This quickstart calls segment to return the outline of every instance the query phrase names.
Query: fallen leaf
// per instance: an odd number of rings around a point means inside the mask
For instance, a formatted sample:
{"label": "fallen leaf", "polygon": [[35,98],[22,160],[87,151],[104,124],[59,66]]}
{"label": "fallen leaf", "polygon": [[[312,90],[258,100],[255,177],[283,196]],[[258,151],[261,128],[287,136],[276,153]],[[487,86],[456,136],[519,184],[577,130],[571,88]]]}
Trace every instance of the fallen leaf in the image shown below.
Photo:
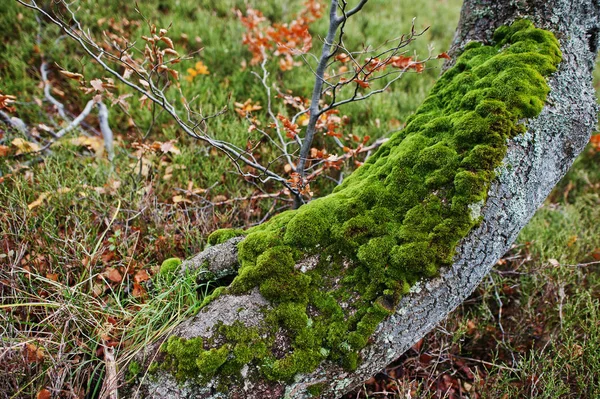
{"label": "fallen leaf", "polygon": [[38,198],[34,201],[32,203],[28,204],[28,209],[31,210],[36,207],[40,206],[44,201],[44,200],[50,196],[50,193],[45,192],[45,193],[40,194]]}
{"label": "fallen leaf", "polygon": [[49,390],[45,388],[43,388],[37,393],[36,398],[37,399],[49,399],[51,398],[51,394]]}
{"label": "fallen leaf", "polygon": [[559,267],[560,265],[560,263],[555,259],[552,258],[547,261],[551,264],[551,265],[555,267]]}
{"label": "fallen leaf", "polygon": [[89,149],[94,152],[97,157],[101,157],[104,152],[104,142],[101,138],[97,137],[91,137],[82,136],[71,139],[70,142],[71,144],[76,146],[85,147]]}
{"label": "fallen leaf", "polygon": [[41,348],[31,343],[27,343],[25,346],[25,356],[27,361],[31,363],[34,362],[38,362],[43,361],[44,357],[44,352],[43,348]]}
{"label": "fallen leaf", "polygon": [[116,283],[120,283],[122,281],[122,277],[120,272],[115,268],[107,268],[103,273],[104,276],[111,281]]}
{"label": "fallen leaf", "polygon": [[134,282],[139,283],[146,281],[150,279],[150,276],[146,270],[142,269],[137,272],[134,277]]}
{"label": "fallen leaf", "polygon": [[137,298],[143,296],[146,292],[144,288],[138,283],[135,283],[134,281],[133,285],[132,296]]}
{"label": "fallen leaf", "polygon": [[183,203],[192,203],[192,201],[188,199],[181,195],[177,195],[171,198],[174,204],[185,202]]}
{"label": "fallen leaf", "polygon": [[214,197],[212,201],[214,203],[222,203],[226,201],[227,201],[228,198],[226,196],[222,195],[218,195]]}
{"label": "fallen leaf", "polygon": [[181,152],[174,144],[174,140],[170,140],[170,141],[164,143],[160,146],[160,150],[164,153],[168,153],[170,152],[174,154],[180,154]]}
{"label": "fallen leaf", "polygon": [[92,289],[92,294],[94,297],[98,297],[103,294],[106,288],[104,284],[100,283],[94,283]]}
{"label": "fallen leaf", "polygon": [[0,145],[0,157],[4,157],[8,155],[10,152],[10,147],[2,145]]}
{"label": "fallen leaf", "polygon": [[27,153],[40,151],[41,147],[37,144],[32,142],[29,142],[21,138],[16,138],[12,140],[11,145],[12,145],[17,148],[17,152],[16,155]]}
{"label": "fallen leaf", "polygon": [[467,323],[466,328],[467,326],[467,334],[472,335],[476,332],[477,328],[475,323],[471,320],[468,320]]}

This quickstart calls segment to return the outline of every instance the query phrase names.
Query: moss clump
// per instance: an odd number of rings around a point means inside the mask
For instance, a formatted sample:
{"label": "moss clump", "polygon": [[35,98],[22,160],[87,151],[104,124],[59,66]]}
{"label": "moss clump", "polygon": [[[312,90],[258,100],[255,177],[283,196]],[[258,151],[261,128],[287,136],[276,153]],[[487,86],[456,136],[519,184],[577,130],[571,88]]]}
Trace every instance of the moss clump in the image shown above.
{"label": "moss clump", "polygon": [[227,241],[232,238],[244,235],[245,234],[244,230],[240,229],[220,229],[215,231],[209,235],[207,240],[209,245],[215,245],[223,243]]}
{"label": "moss clump", "polygon": [[181,259],[177,258],[169,258],[164,261],[161,265],[159,270],[159,274],[164,277],[175,274],[179,268],[179,267],[182,263]]}
{"label": "moss clump", "polygon": [[127,373],[127,380],[131,380],[135,378],[139,375],[142,370],[142,368],[141,364],[137,361],[134,360],[129,363]]}
{"label": "moss clump", "polygon": [[307,388],[307,392],[313,397],[319,397],[324,389],[325,387],[325,383],[319,383],[311,385]]}
{"label": "moss clump", "polygon": [[171,336],[166,343],[162,345],[161,349],[169,355],[161,367],[174,371],[174,376],[179,380],[184,380],[191,377],[196,378],[201,375],[201,373],[196,361],[204,351],[204,343],[202,338],[195,338],[188,340],[179,337]]}
{"label": "moss clump", "polygon": [[257,359],[275,362],[274,358],[270,354],[268,346],[273,343],[265,339],[266,332],[257,328],[249,328],[238,322],[230,326],[220,325],[217,330],[217,334],[228,343],[215,348],[205,349],[207,342],[201,338],[188,339],[172,336],[161,346],[161,351],[167,354],[165,360],[160,367],[171,372],[180,381],[191,379],[201,382],[205,381],[218,373],[233,376],[239,373],[244,365]]}
{"label": "moss clump", "polygon": [[[176,376],[210,375],[217,372],[234,373],[243,362],[254,362],[266,377],[275,380],[288,380],[298,373],[311,371],[325,358],[352,370],[360,363],[360,353],[380,322],[392,313],[399,300],[418,279],[435,276],[441,267],[451,263],[457,244],[480,220],[471,217],[471,206],[485,202],[490,183],[506,152],[507,140],[525,131],[519,120],[539,115],[549,90],[545,77],[554,72],[561,58],[558,42],[550,32],[537,29],[528,21],[522,20],[496,30],[491,45],[470,43],[453,66],[440,78],[423,104],[407,122],[406,128],[395,135],[329,196],[314,201],[293,212],[286,212],[246,232],[247,236],[238,246],[241,268],[227,292],[241,294],[256,287],[273,304],[258,338],[250,338],[238,328],[222,327],[215,334],[223,344],[210,355],[211,362],[198,362],[198,352],[193,354],[194,361],[181,361],[176,368]],[[310,254],[321,254],[319,265],[303,273],[294,267],[298,261]],[[275,336],[287,335],[290,349],[283,357],[275,358]],[[176,359],[189,352],[188,345],[174,342],[165,351]]]}

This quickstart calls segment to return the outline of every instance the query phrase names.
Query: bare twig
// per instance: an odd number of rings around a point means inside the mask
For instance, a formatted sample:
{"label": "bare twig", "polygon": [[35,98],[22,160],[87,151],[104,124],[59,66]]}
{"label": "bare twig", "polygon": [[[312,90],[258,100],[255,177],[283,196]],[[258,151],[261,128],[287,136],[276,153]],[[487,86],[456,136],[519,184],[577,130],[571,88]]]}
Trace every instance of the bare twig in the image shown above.
{"label": "bare twig", "polygon": [[8,114],[2,111],[0,111],[0,118],[8,125],[12,127],[17,130],[23,134],[27,134],[28,131],[27,126],[22,119],[15,117],[11,116]]}
{"label": "bare twig", "polygon": [[51,91],[52,87],[50,83],[48,78],[48,74],[47,63],[43,61],[40,67],[40,71],[42,79],[42,82],[44,86],[44,96],[56,109],[61,118],[66,121],[69,121],[70,119],[66,114],[64,105],[51,95]]}
{"label": "bare twig", "polygon": [[67,133],[76,128],[89,114],[92,110],[95,103],[95,100],[90,100],[86,105],[81,113],[67,126],[56,133],[56,139],[63,137]]}
{"label": "bare twig", "polygon": [[97,104],[98,110],[98,114],[100,129],[102,133],[104,141],[105,148],[107,152],[109,161],[112,161],[114,157],[114,152],[113,133],[108,122],[108,109],[104,103],[100,102]]}

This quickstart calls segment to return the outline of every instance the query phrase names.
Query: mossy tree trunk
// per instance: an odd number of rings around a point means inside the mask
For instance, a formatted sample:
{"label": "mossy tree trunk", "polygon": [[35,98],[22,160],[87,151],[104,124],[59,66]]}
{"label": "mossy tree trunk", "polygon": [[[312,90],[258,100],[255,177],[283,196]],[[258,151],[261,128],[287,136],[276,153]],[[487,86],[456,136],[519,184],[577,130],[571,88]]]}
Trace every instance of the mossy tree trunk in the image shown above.
{"label": "mossy tree trunk", "polygon": [[[313,397],[336,398],[370,377],[411,347],[469,295],[516,239],[517,235],[584,147],[596,122],[597,110],[591,75],[597,53],[600,28],[600,3],[595,0],[523,0],[517,1],[467,0],[464,4],[451,53],[453,57],[447,68],[464,61],[455,61],[471,40],[494,46],[490,51],[471,45],[473,58],[501,52],[512,46],[510,58],[531,41],[512,44],[504,39],[505,33],[495,34],[498,28],[525,17],[538,28],[552,32],[559,42],[562,59],[555,73],[543,78],[553,66],[540,61],[535,75],[547,82],[549,93],[540,86],[542,102],[533,95],[527,104],[508,98],[506,107],[519,108],[512,113],[518,124],[507,129],[513,133],[502,136],[503,160],[494,165],[479,208],[472,206],[479,197],[467,198],[472,215],[465,221],[476,220],[450,253],[451,262],[439,264],[440,268],[409,275],[402,282],[411,286],[407,293],[402,286],[396,289],[386,280],[387,288],[372,301],[377,303],[348,332],[348,343],[336,344],[359,347],[357,358],[350,351],[333,356],[334,344],[328,347],[319,340],[316,362],[306,357],[314,347],[309,341],[319,335],[307,335],[306,321],[320,320],[319,309],[311,309],[311,299],[304,299],[295,291],[311,285],[305,279],[324,259],[318,251],[303,251],[296,248],[319,248],[319,240],[335,240],[310,229],[327,229],[321,219],[313,224],[293,215],[283,216],[274,222],[275,227],[258,238],[235,238],[213,247],[182,265],[186,268],[207,267],[217,273],[235,269],[238,261],[251,263],[242,269],[233,287],[217,296],[194,317],[180,325],[171,333],[170,348],[154,357],[158,344],[148,350],[146,359],[157,359],[160,367],[144,379],[137,395],[152,398],[304,398]],[[376,252],[367,251],[376,240],[391,253],[397,244],[394,234],[387,232],[358,248],[356,259],[378,261]],[[285,293],[279,292],[281,284],[268,273],[279,273],[285,269],[295,276]],[[501,88],[517,98],[522,91],[538,89],[521,87],[521,80],[516,80]],[[261,340],[265,318],[277,323],[268,344]],[[445,177],[436,169],[426,184],[445,184]],[[280,236],[265,234],[287,229],[291,232],[309,229],[310,234],[304,236],[290,233]],[[418,250],[418,246],[401,245],[397,258],[406,259],[406,247]],[[266,238],[287,243],[285,247],[268,247]],[[341,259],[340,275],[344,273],[353,259]],[[361,345],[357,332],[363,327],[369,334]],[[517,67],[503,59],[494,66]],[[540,54],[552,54],[540,40]],[[373,333],[368,327],[368,320],[376,320]],[[351,291],[372,295],[369,286],[363,290]],[[339,282],[328,275],[324,284]],[[293,342],[285,330],[296,331]],[[350,308],[361,300],[349,298]],[[462,199],[455,188],[454,203]],[[304,317],[298,326],[294,314]],[[441,97],[446,96],[442,87],[436,90]],[[401,228],[414,235],[405,222]],[[537,29],[533,36],[547,37]],[[455,187],[461,179],[452,175]],[[261,279],[272,279],[270,284],[261,283]],[[489,113],[499,112],[499,108],[491,107]],[[266,256],[256,253],[262,247]],[[400,235],[400,244],[408,240]],[[491,78],[503,71],[493,71]],[[294,349],[298,356],[288,356]],[[205,374],[193,376],[198,370]],[[405,136],[397,142],[403,145]],[[464,158],[459,165],[469,163]],[[404,221],[412,217],[407,212]],[[296,312],[300,303],[303,311]]]}

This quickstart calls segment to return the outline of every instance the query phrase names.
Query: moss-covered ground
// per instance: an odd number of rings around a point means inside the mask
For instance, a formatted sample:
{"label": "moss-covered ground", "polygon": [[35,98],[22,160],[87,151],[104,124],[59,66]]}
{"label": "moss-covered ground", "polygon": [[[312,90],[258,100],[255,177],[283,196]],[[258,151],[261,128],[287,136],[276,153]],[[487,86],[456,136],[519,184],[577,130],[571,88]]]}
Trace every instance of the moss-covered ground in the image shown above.
{"label": "moss-covered ground", "polygon": [[[0,398],[91,397],[99,393],[105,373],[105,347],[114,347],[118,373],[124,380],[137,377],[138,365],[130,361],[140,349],[197,309],[201,298],[213,288],[196,284],[194,276],[159,275],[158,267],[165,258],[187,258],[203,249],[210,233],[221,227],[249,228],[264,218],[290,207],[285,199],[243,199],[258,193],[254,184],[239,179],[225,158],[180,133],[164,113],[143,108],[134,95],[127,115],[117,106],[111,108],[110,122],[117,138],[115,159],[112,165],[90,145],[77,144],[84,133],[97,134],[97,120],[93,115],[86,119],[88,126],[72,132],[48,153],[15,157],[14,138],[32,139],[0,124],[0,145],[9,147],[9,154],[0,156],[0,375]],[[472,397],[597,397],[598,354],[598,269],[593,265],[578,267],[566,266],[593,261],[598,255],[598,154],[590,149],[528,227],[514,253],[449,321],[387,372],[393,379],[376,378],[363,390],[368,396],[385,388],[399,397],[410,389],[414,397],[427,396],[461,395]],[[180,64],[182,74],[201,59],[211,73],[181,83],[186,96],[199,95],[207,112],[251,98],[265,104],[264,91],[241,62],[251,59],[240,40],[243,28],[230,9],[246,7],[243,1],[150,0],[138,3],[144,15],[161,26],[172,24],[170,32],[178,49],[189,51],[205,48],[194,59]],[[43,96],[39,68],[43,58],[48,63],[54,95],[64,103],[69,114],[77,115],[91,96],[80,92],[76,84],[57,73],[60,68],[83,72],[88,80],[104,75],[81,51],[51,26],[44,26],[38,43],[38,24],[32,14],[12,1],[0,3],[0,91],[18,96],[14,114],[24,120],[40,138],[49,138],[43,126],[61,127],[60,118]],[[390,32],[406,32],[414,15],[418,26],[432,25],[428,32],[409,49],[423,56],[431,43],[440,52],[448,48],[458,16],[458,0],[420,2],[370,1],[359,21],[348,26],[348,45],[377,44],[390,38]],[[342,111],[350,117],[347,133],[374,140],[402,127],[424,99],[438,75],[439,61],[421,74],[407,74],[391,90],[364,103],[351,105]],[[79,0],[80,19],[98,38],[102,29],[137,37],[147,29],[133,4],[111,0]],[[247,124],[232,111],[211,122],[214,133],[242,145],[248,144]],[[305,68],[273,73],[276,83],[301,95],[309,95],[313,76]],[[271,1],[249,2],[275,21],[288,20],[301,6],[301,1],[281,2]],[[165,153],[149,150],[140,155],[135,142],[149,145],[172,140],[179,151]],[[310,186],[317,197],[330,193],[336,184],[325,178]],[[330,176],[336,181],[352,172],[352,163]],[[312,28],[316,34],[325,32],[325,22],[319,20]],[[332,147],[331,138],[320,137],[318,144]],[[280,308],[281,319],[295,308]],[[266,146],[263,156],[267,159],[275,154]],[[443,382],[455,390],[442,392]],[[270,183],[262,189],[277,190]],[[288,324],[290,330],[304,326]]]}

